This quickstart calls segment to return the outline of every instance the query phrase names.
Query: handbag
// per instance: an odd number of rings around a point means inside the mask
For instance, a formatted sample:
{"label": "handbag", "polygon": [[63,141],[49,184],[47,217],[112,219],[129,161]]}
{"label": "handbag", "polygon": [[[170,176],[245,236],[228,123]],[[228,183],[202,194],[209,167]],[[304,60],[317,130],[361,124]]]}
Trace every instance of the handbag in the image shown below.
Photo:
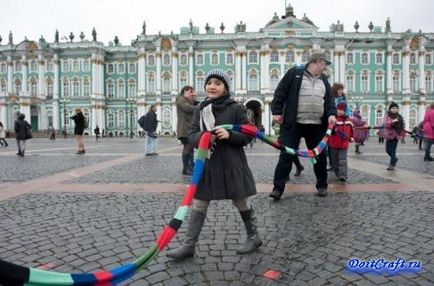
{"label": "handbag", "polygon": [[26,140],[33,138],[33,136],[30,128],[26,127],[26,132],[25,137],[26,135]]}

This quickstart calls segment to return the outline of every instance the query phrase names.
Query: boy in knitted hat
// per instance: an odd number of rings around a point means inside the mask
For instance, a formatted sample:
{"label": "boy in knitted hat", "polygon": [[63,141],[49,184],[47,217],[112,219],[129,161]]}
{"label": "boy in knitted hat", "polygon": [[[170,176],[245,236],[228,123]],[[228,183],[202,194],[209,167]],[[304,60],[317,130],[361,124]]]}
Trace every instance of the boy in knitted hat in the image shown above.
{"label": "boy in knitted hat", "polygon": [[248,122],[245,108],[232,99],[230,93],[230,81],[225,72],[221,70],[211,70],[205,78],[205,92],[207,97],[199,106],[194,113],[189,134],[189,142],[196,147],[203,132],[212,130],[212,153],[210,157],[205,163],[203,174],[198,184],[186,234],[186,239],[181,247],[168,253],[168,256],[178,260],[193,256],[198,238],[205,220],[208,206],[211,200],[231,199],[239,211],[247,232],[247,238],[243,247],[236,251],[240,254],[245,254],[253,252],[262,245],[257,229],[257,221],[252,207],[247,198],[257,193],[252,173],[248,166],[243,147],[247,145],[251,140],[249,136],[237,131],[214,127],[224,124],[244,124]]}
{"label": "boy in knitted hat", "polygon": [[353,133],[353,124],[350,117],[346,116],[347,104],[345,101],[341,101],[336,105],[337,111],[336,122],[331,136],[328,141],[328,144],[330,152],[330,158],[332,169],[340,182],[346,182],[347,178],[347,151],[349,146],[349,142],[354,142]]}
{"label": "boy in knitted hat", "polygon": [[387,170],[392,171],[395,167],[398,160],[396,156],[396,151],[399,140],[405,137],[405,133],[404,131],[405,127],[403,118],[399,113],[399,109],[398,105],[394,102],[392,102],[389,107],[387,115],[383,119],[384,132],[384,136],[386,140],[386,152],[390,157],[390,162]]}

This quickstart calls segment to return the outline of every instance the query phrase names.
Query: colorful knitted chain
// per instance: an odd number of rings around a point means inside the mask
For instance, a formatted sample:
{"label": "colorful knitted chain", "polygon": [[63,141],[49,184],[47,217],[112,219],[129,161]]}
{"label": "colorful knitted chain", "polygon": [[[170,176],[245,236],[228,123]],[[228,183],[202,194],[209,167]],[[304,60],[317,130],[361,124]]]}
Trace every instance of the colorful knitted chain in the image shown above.
{"label": "colorful knitted chain", "polygon": [[[42,286],[81,285],[110,286],[115,285],[129,278],[155,258],[168,244],[177,232],[186,216],[197,189],[197,185],[201,177],[208,154],[211,136],[211,132],[206,132],[201,135],[191,183],[187,189],[180,206],[172,219],[159,235],[156,241],[143,255],[139,257],[133,262],[125,264],[109,271],[102,271],[91,273],[77,273],[79,274],[53,272],[27,267],[17,265],[6,261],[0,260],[0,285],[8,286],[10,285],[17,286],[21,285],[28,286]],[[314,150],[295,150],[283,145],[260,132],[254,126],[244,125],[223,125],[218,127],[241,132],[250,136],[255,137],[280,150],[291,154],[313,159],[323,151],[327,144],[328,137],[331,133],[331,128],[328,129],[326,135]]]}

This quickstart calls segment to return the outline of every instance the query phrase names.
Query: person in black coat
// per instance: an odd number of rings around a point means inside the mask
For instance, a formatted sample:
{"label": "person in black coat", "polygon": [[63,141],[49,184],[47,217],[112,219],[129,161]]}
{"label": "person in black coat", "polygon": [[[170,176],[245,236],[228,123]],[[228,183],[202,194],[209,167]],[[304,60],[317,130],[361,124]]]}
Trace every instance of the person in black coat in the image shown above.
{"label": "person in black coat", "polygon": [[182,259],[193,256],[198,238],[205,220],[208,206],[211,200],[231,199],[239,211],[247,232],[247,238],[243,247],[236,252],[242,254],[251,253],[263,244],[259,236],[256,225],[257,221],[252,207],[248,201],[248,197],[256,194],[256,189],[252,173],[248,166],[244,148],[252,139],[248,136],[240,132],[214,127],[224,124],[247,124],[246,109],[231,98],[229,85],[230,81],[226,74],[221,70],[212,70],[207,75],[205,81],[205,90],[207,97],[194,112],[192,123],[189,133],[189,143],[197,147],[202,133],[206,131],[213,131],[212,140],[212,153],[210,157],[205,163],[203,174],[198,184],[191,214],[185,242],[180,248],[168,253],[168,256],[177,259]]}
{"label": "person in black coat", "polygon": [[25,115],[21,113],[19,113],[15,121],[14,125],[14,129],[16,136],[18,152],[17,155],[24,158],[24,154],[26,149],[26,140],[31,139],[31,125],[25,120]]}
{"label": "person in black coat", "polygon": [[70,118],[74,121],[75,125],[74,132],[75,138],[78,146],[78,150],[75,154],[85,154],[83,135],[86,123],[84,115],[82,113],[81,109],[77,108],[78,109],[75,109],[76,114]]}
{"label": "person in black coat", "polygon": [[158,136],[156,131],[157,131],[158,122],[157,117],[156,110],[157,112],[157,106],[158,105],[155,104],[151,105],[148,112],[144,116],[144,124],[143,128],[145,132],[146,136],[145,137],[145,155],[147,156],[158,155],[156,151],[157,141]]}
{"label": "person in black coat", "polygon": [[[279,83],[275,91],[271,107],[274,121],[281,124],[280,136],[279,141],[284,145],[294,149],[298,149],[301,137],[304,137],[306,144],[309,149],[315,148],[319,143],[326,132],[328,123],[336,123],[335,113],[336,114],[335,100],[331,94],[330,87],[327,78],[323,73],[327,65],[331,64],[324,53],[313,53],[311,56],[307,65],[302,67],[298,66],[291,68],[285,75]],[[286,181],[290,173],[294,156],[281,151],[278,163],[276,167],[273,182],[274,186],[270,196],[275,200],[280,200],[284,190]],[[327,196],[327,160],[323,151],[318,157],[317,163],[314,166],[314,172],[317,180],[316,187],[319,196]]]}

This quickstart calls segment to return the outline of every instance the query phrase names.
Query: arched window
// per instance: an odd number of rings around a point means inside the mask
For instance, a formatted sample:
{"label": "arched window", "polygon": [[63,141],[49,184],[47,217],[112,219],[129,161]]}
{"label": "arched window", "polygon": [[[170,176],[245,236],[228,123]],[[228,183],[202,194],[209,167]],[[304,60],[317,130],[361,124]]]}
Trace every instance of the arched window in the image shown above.
{"label": "arched window", "polygon": [[228,53],[227,55],[226,53],[226,64],[228,65],[232,65],[233,63],[233,55],[232,53]]}
{"label": "arched window", "polygon": [[31,61],[30,67],[30,71],[32,72],[36,72],[37,70],[37,65],[36,61]]}
{"label": "arched window", "polygon": [[20,62],[16,62],[15,67],[15,71],[17,72],[21,72],[21,63]]}
{"label": "arched window", "polygon": [[53,63],[51,62],[47,62],[47,72],[53,72]]}
{"label": "arched window", "polygon": [[53,80],[50,78],[49,77],[46,81],[46,88],[47,98],[51,99],[53,96],[54,87],[53,84]]}
{"label": "arched window", "polygon": [[64,62],[63,63],[63,72],[68,72],[69,70],[69,66],[67,61],[66,61]]}
{"label": "arched window", "polygon": [[288,51],[286,55],[286,62],[291,63],[295,62],[295,58],[294,53],[293,51]]}
{"label": "arched window", "polygon": [[162,77],[163,86],[162,87],[162,92],[170,92],[171,90],[171,75],[167,72],[165,72]]}
{"label": "arched window", "polygon": [[397,71],[395,71],[393,75],[393,91],[394,93],[398,93],[400,90],[400,73]]}
{"label": "arched window", "polygon": [[3,62],[0,66],[0,72],[2,73],[6,73],[7,71],[6,64],[4,63]]}
{"label": "arched window", "polygon": [[114,65],[112,64],[108,64],[108,73],[111,74],[114,72]]}
{"label": "arched window", "polygon": [[133,111],[130,111],[131,120],[131,124],[134,129],[137,128],[137,119],[138,121],[137,115],[135,110],[131,110]]}
{"label": "arched window", "polygon": [[200,72],[197,72],[196,77],[196,82],[197,90],[203,90],[204,84],[204,73],[202,71],[198,71]]}
{"label": "arched window", "polygon": [[430,65],[432,64],[432,58],[431,53],[430,55],[429,53],[425,55],[425,64]]}
{"label": "arched window", "polygon": [[410,108],[409,117],[409,130],[413,129],[415,125],[416,126],[418,124],[417,119],[417,112],[416,108],[412,107]]}
{"label": "arched window", "polygon": [[129,68],[128,72],[132,74],[136,72],[136,67],[135,63],[131,63],[129,64]]}
{"label": "arched window", "polygon": [[393,54],[392,59],[392,63],[397,65],[398,64],[400,63],[400,57],[398,53],[394,53],[396,54]]}
{"label": "arched window", "polygon": [[155,80],[154,73],[150,72],[148,76],[148,92],[152,92],[151,93],[155,92]]}
{"label": "arched window", "polygon": [[80,82],[79,82],[78,78],[74,78],[73,81],[73,95],[74,97],[78,97],[79,95],[80,86]]}
{"label": "arched window", "polygon": [[279,62],[279,55],[277,51],[272,51],[270,55],[270,62],[274,63]]}
{"label": "arched window", "polygon": [[258,61],[258,56],[256,51],[251,51],[249,54],[249,63],[257,63]]}
{"label": "arched window", "polygon": [[69,127],[70,123],[70,115],[71,113],[68,109],[64,109],[63,112],[64,119],[63,121],[66,127]]}
{"label": "arched window", "polygon": [[361,54],[361,63],[364,64],[368,64],[369,60],[368,53],[365,52]]}
{"label": "arched window", "polygon": [[149,55],[148,58],[148,65],[153,66],[155,65],[155,59],[154,55]]}
{"label": "arched window", "polygon": [[276,88],[279,82],[279,72],[275,69],[274,68],[271,72],[270,77],[270,87],[271,91],[274,91]]}
{"label": "arched window", "polygon": [[75,72],[79,71],[79,62],[77,61],[73,61],[73,71],[75,71]]}
{"label": "arched window", "polygon": [[112,110],[109,110],[107,116],[107,127],[109,128],[113,128],[114,126],[114,115]]}
{"label": "arched window", "polygon": [[89,61],[84,61],[83,64],[83,71],[88,72],[90,69]]}
{"label": "arched window", "polygon": [[432,74],[430,70],[426,75],[425,79],[426,89],[426,93],[431,93],[433,91],[432,86]]}
{"label": "arched window", "polygon": [[117,65],[118,69],[118,73],[122,74],[125,73],[125,65],[121,63]]}
{"label": "arched window", "polygon": [[379,64],[383,64],[383,54],[381,53],[377,53],[376,56],[376,63]]}
{"label": "arched window", "polygon": [[368,121],[368,126],[369,124],[369,106],[367,105],[363,105],[361,109],[361,116],[367,123]]}
{"label": "arched window", "polygon": [[64,78],[63,81],[63,97],[68,97],[69,95],[69,82],[68,78]]}
{"label": "arched window", "polygon": [[113,82],[112,80],[108,80],[107,83],[107,94],[108,98],[113,98],[114,96],[114,89]]}
{"label": "arched window", "polygon": [[258,86],[258,76],[256,70],[252,70],[249,74],[249,82],[248,89],[251,91],[257,91],[259,89]]}
{"label": "arched window", "polygon": [[219,61],[218,58],[218,54],[214,53],[213,55],[212,53],[211,60],[211,64],[214,65],[218,65]]}
{"label": "arched window", "polygon": [[123,110],[119,110],[118,112],[117,127],[120,128],[124,128],[125,126],[125,112]]}
{"label": "arched window", "polygon": [[302,53],[302,62],[308,62],[309,60],[310,55],[309,52],[305,51]]}
{"label": "arched window", "polygon": [[347,64],[353,64],[354,60],[353,59],[353,53],[347,53],[346,58]]}
{"label": "arched window", "polygon": [[384,88],[383,90],[384,80],[384,76],[382,72],[381,71],[377,73],[376,78],[376,92],[379,93],[383,92]]}
{"label": "arched window", "polygon": [[83,112],[83,114],[85,118],[86,122],[90,123],[90,113],[88,109],[84,109]]}
{"label": "arched window", "polygon": [[30,82],[31,88],[31,96],[37,96],[37,94],[38,84],[36,79],[32,78]]}
{"label": "arched window", "polygon": [[179,85],[181,88],[187,85],[188,80],[187,73],[183,71],[183,72],[180,73],[179,80]]}
{"label": "arched window", "polygon": [[123,79],[119,79],[118,82],[118,97],[121,98],[125,98],[125,83]]}
{"label": "arched window", "polygon": [[347,92],[353,92],[354,90],[354,75],[353,71],[348,71],[346,78],[346,86]]}
{"label": "arched window", "polygon": [[2,79],[0,82],[0,93],[5,94],[7,93],[7,85],[6,81]]}
{"label": "arched window", "polygon": [[369,92],[369,75],[367,71],[363,71],[361,75],[361,91],[362,93],[366,93]]}
{"label": "arched window", "polygon": [[171,126],[171,120],[172,118],[171,114],[171,110],[170,106],[166,106],[168,105],[164,106],[162,114],[162,127],[165,128],[170,128]]}
{"label": "arched window", "polygon": [[416,57],[415,53],[411,53],[410,56],[410,64],[416,64]]}
{"label": "arched window", "polygon": [[417,81],[416,77],[417,79],[416,73],[412,72],[411,71],[410,78],[410,87],[411,91],[416,92],[417,90]]}
{"label": "arched window", "polygon": [[163,65],[170,65],[170,55],[168,54],[164,54],[163,57]]}
{"label": "arched window", "polygon": [[383,120],[384,114],[383,109],[380,105],[376,111],[375,116],[375,125],[377,126],[381,126]]}
{"label": "arched window", "polygon": [[180,65],[184,66],[187,65],[187,56],[184,54],[182,54],[180,58]]}
{"label": "arched window", "polygon": [[83,81],[83,94],[86,98],[87,97],[90,95],[90,83],[88,78],[86,76]]}
{"label": "arched window", "polygon": [[137,93],[137,88],[136,83],[134,79],[130,79],[128,83],[128,94],[129,92],[128,96],[131,97],[136,97]]}
{"label": "arched window", "polygon": [[198,54],[196,57],[196,64],[199,65],[203,65],[203,56],[202,54]]}

